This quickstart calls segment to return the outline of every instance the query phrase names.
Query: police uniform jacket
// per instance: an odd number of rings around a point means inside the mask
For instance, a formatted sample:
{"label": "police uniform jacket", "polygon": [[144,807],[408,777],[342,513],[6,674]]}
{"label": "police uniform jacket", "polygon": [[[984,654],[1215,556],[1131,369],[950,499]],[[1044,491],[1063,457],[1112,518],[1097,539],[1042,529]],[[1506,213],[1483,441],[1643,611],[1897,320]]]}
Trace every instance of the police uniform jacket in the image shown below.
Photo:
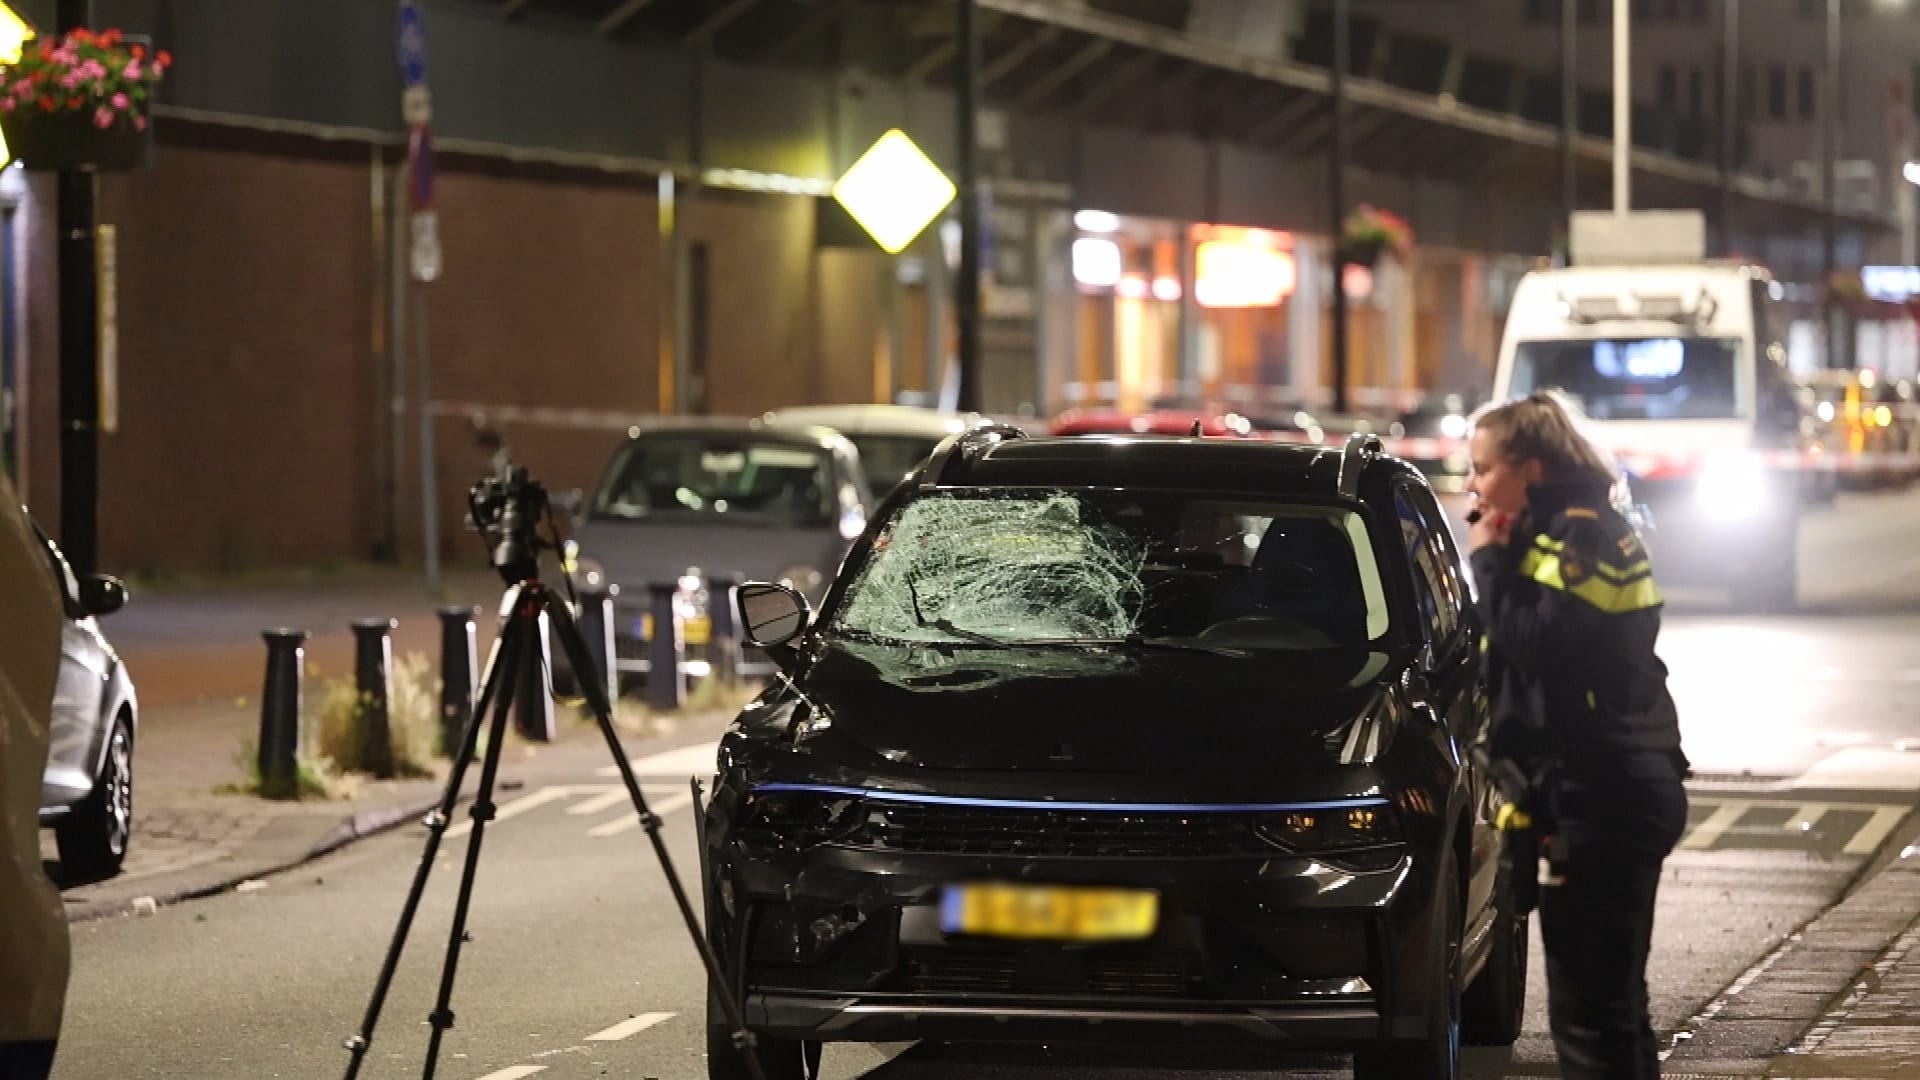
{"label": "police uniform jacket", "polygon": [[1530,487],[1528,508],[1517,518],[1507,543],[1482,546],[1471,559],[1488,646],[1489,681],[1494,707],[1490,754],[1520,763],[1530,773],[1550,765],[1569,774],[1599,777],[1685,771],[1676,712],[1666,685],[1666,667],[1654,652],[1663,600],[1634,527],[1612,508],[1605,484],[1593,482]]}

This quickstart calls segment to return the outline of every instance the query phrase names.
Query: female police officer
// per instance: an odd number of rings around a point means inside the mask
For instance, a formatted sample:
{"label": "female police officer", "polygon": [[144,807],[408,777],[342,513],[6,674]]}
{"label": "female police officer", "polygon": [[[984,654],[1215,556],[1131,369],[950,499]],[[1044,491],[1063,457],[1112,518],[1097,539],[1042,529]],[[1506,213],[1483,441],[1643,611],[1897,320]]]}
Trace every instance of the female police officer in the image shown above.
{"label": "female police officer", "polygon": [[[1659,1076],[1657,1046],[1650,1022],[1645,975],[1661,864],[1685,828],[1685,760],[1663,663],[1655,655],[1661,596],[1634,528],[1610,506],[1613,467],[1555,397],[1539,394],[1482,412],[1470,438],[1476,515],[1468,537],[1486,637],[1494,715],[1490,750],[1519,813],[1511,818],[1543,836],[1540,902],[1549,989],[1550,1024],[1564,1077],[1571,1080],[1635,1080]],[[1514,872],[1532,870],[1523,859]]]}

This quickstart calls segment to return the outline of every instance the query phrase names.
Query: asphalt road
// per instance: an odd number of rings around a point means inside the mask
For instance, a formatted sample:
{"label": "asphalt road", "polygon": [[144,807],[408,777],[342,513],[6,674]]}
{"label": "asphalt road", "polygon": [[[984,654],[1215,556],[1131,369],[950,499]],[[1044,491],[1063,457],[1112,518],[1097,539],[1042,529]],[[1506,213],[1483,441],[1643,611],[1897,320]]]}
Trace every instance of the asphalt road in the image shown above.
{"label": "asphalt road", "polygon": [[[1711,599],[1675,602],[1663,641],[1691,752],[1701,770],[1687,834],[1663,882],[1651,983],[1656,1027],[1671,1033],[1796,926],[1834,900],[1878,843],[1900,827],[1920,776],[1920,697],[1920,495],[1845,501],[1810,525],[1803,550],[1810,614],[1758,619],[1716,613]],[[697,961],[653,855],[611,779],[585,763],[572,775],[542,778],[506,795],[508,815],[489,829],[440,1072],[451,1080],[625,1076],[685,1080],[704,1077],[703,986]],[[253,888],[135,918],[77,925],[66,1041],[56,1076],[214,1080],[338,1075],[349,1060],[339,1041],[357,1028],[425,834],[417,828],[377,838]],[[1068,1047],[985,1052],[958,1048],[833,1046],[826,1053],[827,1076],[896,1080],[995,1077],[1225,1077],[1246,1074]],[[419,1075],[464,838],[449,838],[367,1062],[367,1078]],[[691,880],[696,866],[684,778],[711,760],[702,749],[644,763],[679,868]],[[1553,1076],[1537,962],[1526,1036],[1510,1051],[1471,1053],[1469,1076]],[[1346,1076],[1344,1060],[1325,1057],[1276,1061],[1277,1075]]]}

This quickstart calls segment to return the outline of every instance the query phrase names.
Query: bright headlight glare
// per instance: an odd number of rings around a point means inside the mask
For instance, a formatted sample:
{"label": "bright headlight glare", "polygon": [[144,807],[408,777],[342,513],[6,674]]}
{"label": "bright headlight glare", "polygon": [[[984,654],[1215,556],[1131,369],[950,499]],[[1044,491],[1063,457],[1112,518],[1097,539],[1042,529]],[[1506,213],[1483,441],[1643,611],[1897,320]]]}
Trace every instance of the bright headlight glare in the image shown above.
{"label": "bright headlight glare", "polygon": [[590,588],[597,588],[607,583],[605,568],[596,560],[590,557],[579,556],[573,560],[570,572],[575,582],[580,586]]}
{"label": "bright headlight glare", "polygon": [[1770,494],[1767,476],[1758,462],[1746,459],[1725,459],[1708,464],[1700,474],[1696,490],[1696,499],[1701,509],[1716,517],[1735,518],[1751,516],[1764,507]]}

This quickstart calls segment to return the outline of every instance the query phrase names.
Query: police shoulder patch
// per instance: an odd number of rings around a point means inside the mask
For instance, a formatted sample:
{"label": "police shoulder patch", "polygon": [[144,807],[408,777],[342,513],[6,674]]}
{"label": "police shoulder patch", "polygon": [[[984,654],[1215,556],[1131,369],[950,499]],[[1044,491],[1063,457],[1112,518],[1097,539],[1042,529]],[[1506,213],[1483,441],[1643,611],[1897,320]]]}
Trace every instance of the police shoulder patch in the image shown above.
{"label": "police shoulder patch", "polygon": [[1560,557],[1560,572],[1563,583],[1570,586],[1584,581],[1591,576],[1592,566],[1578,553],[1568,548]]}

